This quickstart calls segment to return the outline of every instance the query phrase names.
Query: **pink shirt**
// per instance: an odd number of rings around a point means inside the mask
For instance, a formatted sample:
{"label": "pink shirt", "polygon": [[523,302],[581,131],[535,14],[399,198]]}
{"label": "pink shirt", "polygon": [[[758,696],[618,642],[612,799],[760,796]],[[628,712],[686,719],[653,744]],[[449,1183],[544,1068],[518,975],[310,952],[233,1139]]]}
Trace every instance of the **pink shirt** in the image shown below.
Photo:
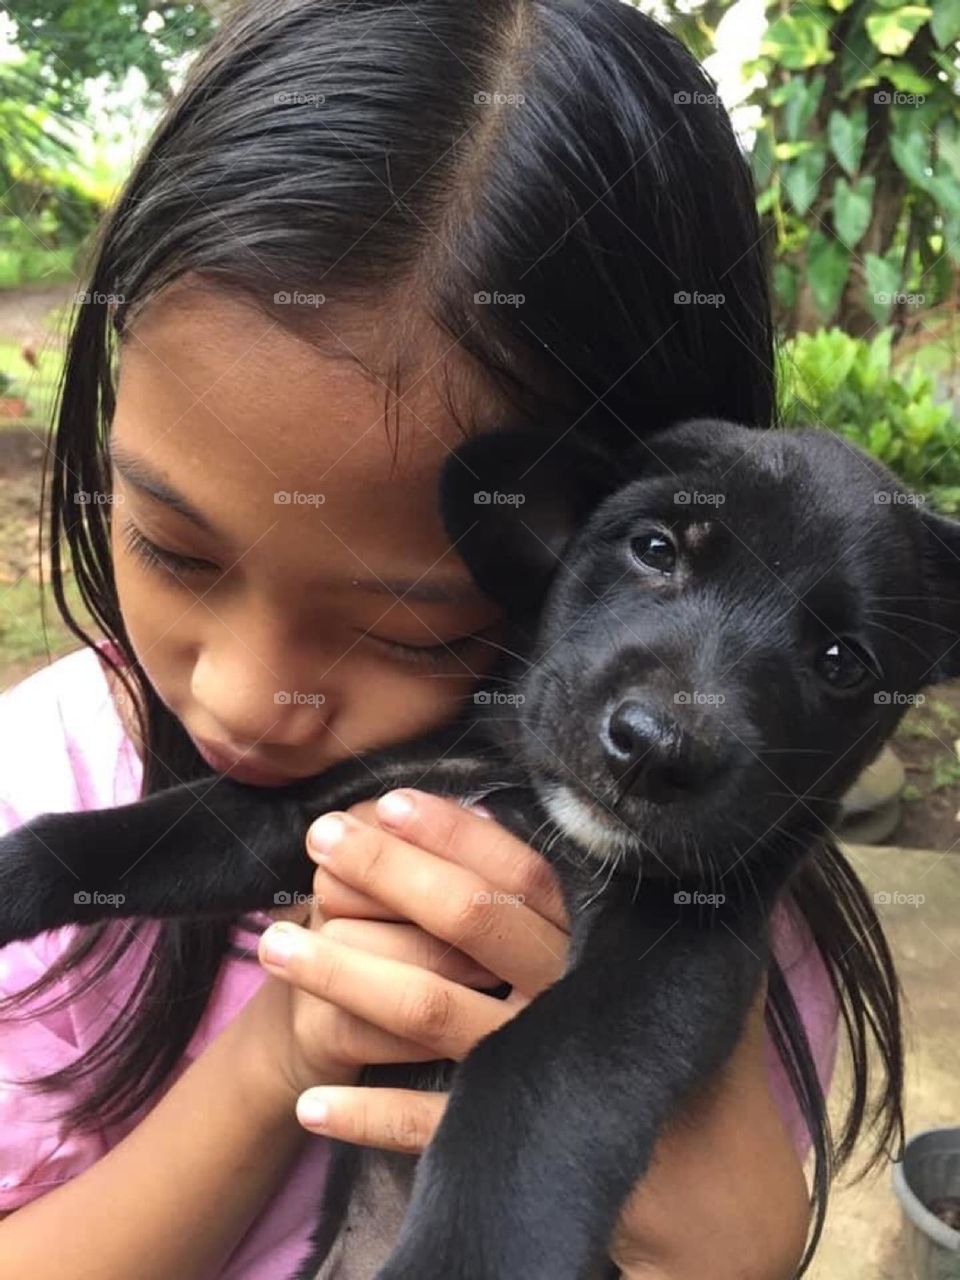
{"label": "pink shirt", "polygon": [[[117,714],[100,662],[90,649],[80,649],[41,670],[0,696],[0,833],[44,812],[103,808],[138,798],[142,766]],[[63,989],[62,984],[37,999],[37,1013],[23,1021],[0,1020],[0,1212],[13,1210],[86,1169],[137,1125],[144,1112],[119,1125],[81,1134],[69,1131],[53,1112],[74,1099],[28,1092],[18,1082],[68,1064],[95,1042],[115,1009],[127,1001],[139,968],[135,945],[94,989],[53,1014],[42,1011]],[[286,1181],[252,1225],[220,1275],[223,1280],[288,1280],[305,1256],[326,1178],[329,1144],[323,1137],[311,1136]],[[836,1051],[837,1009],[820,956],[782,910],[774,928],[775,948],[810,1036],[824,1089],[829,1085]],[[257,990],[265,975],[256,958],[257,935],[237,926],[232,940],[247,952],[246,958],[226,956],[209,1003],[177,1071],[183,1071]],[[0,995],[10,995],[40,975],[65,948],[79,927],[69,926],[0,948]],[[767,1053],[773,1094],[801,1157],[809,1145],[784,1073],[771,1044]],[[250,913],[265,927],[271,921],[267,913]],[[150,922],[144,935],[145,946],[157,926]],[[68,981],[76,986],[76,970]]]}

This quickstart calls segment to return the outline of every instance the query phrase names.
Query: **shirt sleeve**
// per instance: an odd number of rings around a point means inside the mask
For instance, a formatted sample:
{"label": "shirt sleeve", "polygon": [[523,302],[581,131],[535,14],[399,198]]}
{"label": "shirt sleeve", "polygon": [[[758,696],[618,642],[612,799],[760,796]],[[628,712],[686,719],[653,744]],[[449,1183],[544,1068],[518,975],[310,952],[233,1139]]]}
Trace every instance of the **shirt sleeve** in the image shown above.
{"label": "shirt sleeve", "polygon": [[[45,1011],[61,990],[56,986],[0,1017],[0,1212],[12,1211],[94,1164],[108,1147],[103,1134],[91,1131],[79,1132],[63,1123],[62,1112],[79,1099],[71,1089],[45,1093],[28,1088],[23,1082],[66,1066],[80,1056],[84,1047],[78,1042],[69,1008]],[[0,947],[0,997],[6,997],[30,985],[68,945],[75,929],[68,927]],[[76,969],[67,978],[76,981]]]}
{"label": "shirt sleeve", "polygon": [[[838,1041],[839,1007],[826,965],[809,932],[808,927],[795,909],[782,900],[772,916],[772,944],[805,1030],[824,1095],[828,1093],[834,1070]],[[811,1148],[810,1137],[787,1074],[769,1034],[767,1040],[767,1063],[772,1095],[800,1159],[804,1161]]]}
{"label": "shirt sleeve", "polygon": [[[54,985],[13,1008],[0,1006],[0,1212],[12,1211],[93,1165],[136,1121],[80,1132],[64,1123],[61,1115],[80,1100],[76,1088],[42,1092],[24,1083],[72,1064],[85,1054],[127,1004],[137,976],[135,946],[90,989],[79,994],[95,958],[91,956]],[[13,830],[40,813],[94,808],[135,798],[140,785],[132,770],[124,773],[117,793],[118,757],[125,738],[96,656],[87,649],[64,656],[0,695],[0,835]],[[72,925],[0,946],[0,1001],[27,988],[66,952],[80,928]]]}

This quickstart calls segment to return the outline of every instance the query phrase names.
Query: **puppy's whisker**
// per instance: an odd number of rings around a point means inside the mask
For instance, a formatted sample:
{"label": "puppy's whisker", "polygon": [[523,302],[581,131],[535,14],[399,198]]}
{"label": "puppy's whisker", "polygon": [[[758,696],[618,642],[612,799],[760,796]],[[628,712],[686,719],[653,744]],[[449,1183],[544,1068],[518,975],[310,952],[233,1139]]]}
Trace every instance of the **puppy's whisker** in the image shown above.
{"label": "puppy's whisker", "polygon": [[878,617],[882,616],[902,619],[919,626],[927,626],[945,631],[949,634],[954,634],[954,628],[930,618],[923,618],[898,611],[869,609],[865,612],[867,617]]}
{"label": "puppy's whisker", "polygon": [[878,621],[874,618],[872,624],[876,628],[883,631],[892,636],[901,643],[913,649],[923,657],[927,656],[926,651],[923,647],[911,638],[897,631],[896,629]]}

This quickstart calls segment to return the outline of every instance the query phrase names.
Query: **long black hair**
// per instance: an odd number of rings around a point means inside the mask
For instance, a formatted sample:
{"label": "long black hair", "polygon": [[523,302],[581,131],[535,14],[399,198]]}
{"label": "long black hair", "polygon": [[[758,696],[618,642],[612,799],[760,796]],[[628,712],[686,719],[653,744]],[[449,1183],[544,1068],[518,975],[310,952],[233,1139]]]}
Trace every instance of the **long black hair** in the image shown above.
{"label": "long black hair", "polygon": [[[298,307],[296,293],[324,293],[324,322],[337,312],[386,317],[399,357],[386,385],[398,389],[405,316],[424,311],[468,356],[485,383],[519,419],[582,425],[616,450],[683,417],[713,415],[764,428],[776,424],[773,329],[766,257],[749,166],[708,75],[671,33],[622,0],[406,0],[254,0],[236,10],[195,63],[99,232],[73,322],[55,429],[48,498],[52,579],[59,611],[84,645],[96,642],[72,613],[64,591],[68,563],[94,625],[126,659],[115,669],[138,709],[144,760],[143,795],[207,772],[183,729],[162,705],[131,650],[117,596],[110,554],[109,505],[74,502],[76,492],[110,489],[106,447],[114,407],[116,359],[136,314],[171,283],[184,279],[243,298],[323,345],[316,308]],[[900,1129],[900,1052],[896,983],[871,905],[829,851],[808,866],[794,896],[835,982],[853,1050],[856,1084],[848,1125],[833,1145],[810,1049],[782,974],[772,965],[767,1016],[810,1128],[818,1157],[817,1200],[823,1200],[831,1155],[846,1156],[865,1118],[875,1120],[879,1151]],[[85,1057],[37,1083],[43,1089],[85,1085],[68,1118],[80,1127],[129,1117],[167,1081],[197,1025],[230,944],[230,924],[171,919],[152,938],[135,998]],[[62,959],[19,999],[28,999],[83,961],[94,960],[91,982],[133,944],[143,923],[85,929]],[[867,1118],[867,1045],[874,1040],[883,1068],[873,1111]]]}

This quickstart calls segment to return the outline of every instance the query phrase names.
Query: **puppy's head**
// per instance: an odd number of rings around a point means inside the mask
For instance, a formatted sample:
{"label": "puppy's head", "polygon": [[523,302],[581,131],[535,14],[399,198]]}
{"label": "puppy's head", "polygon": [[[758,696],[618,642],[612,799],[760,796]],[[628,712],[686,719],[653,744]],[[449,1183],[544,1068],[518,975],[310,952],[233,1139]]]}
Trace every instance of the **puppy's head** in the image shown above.
{"label": "puppy's head", "polygon": [[727,869],[777,850],[797,850],[836,816],[839,800],[925,686],[960,674],[960,524],[930,513],[878,463],[828,432],[757,431],[716,420],[698,420],[671,427],[614,463],[572,436],[554,445],[535,432],[474,439],[451,463],[444,476],[443,507],[449,531],[481,586],[534,636],[516,691],[517,746],[548,814],[585,850],[600,857],[641,854],[678,874]]}

